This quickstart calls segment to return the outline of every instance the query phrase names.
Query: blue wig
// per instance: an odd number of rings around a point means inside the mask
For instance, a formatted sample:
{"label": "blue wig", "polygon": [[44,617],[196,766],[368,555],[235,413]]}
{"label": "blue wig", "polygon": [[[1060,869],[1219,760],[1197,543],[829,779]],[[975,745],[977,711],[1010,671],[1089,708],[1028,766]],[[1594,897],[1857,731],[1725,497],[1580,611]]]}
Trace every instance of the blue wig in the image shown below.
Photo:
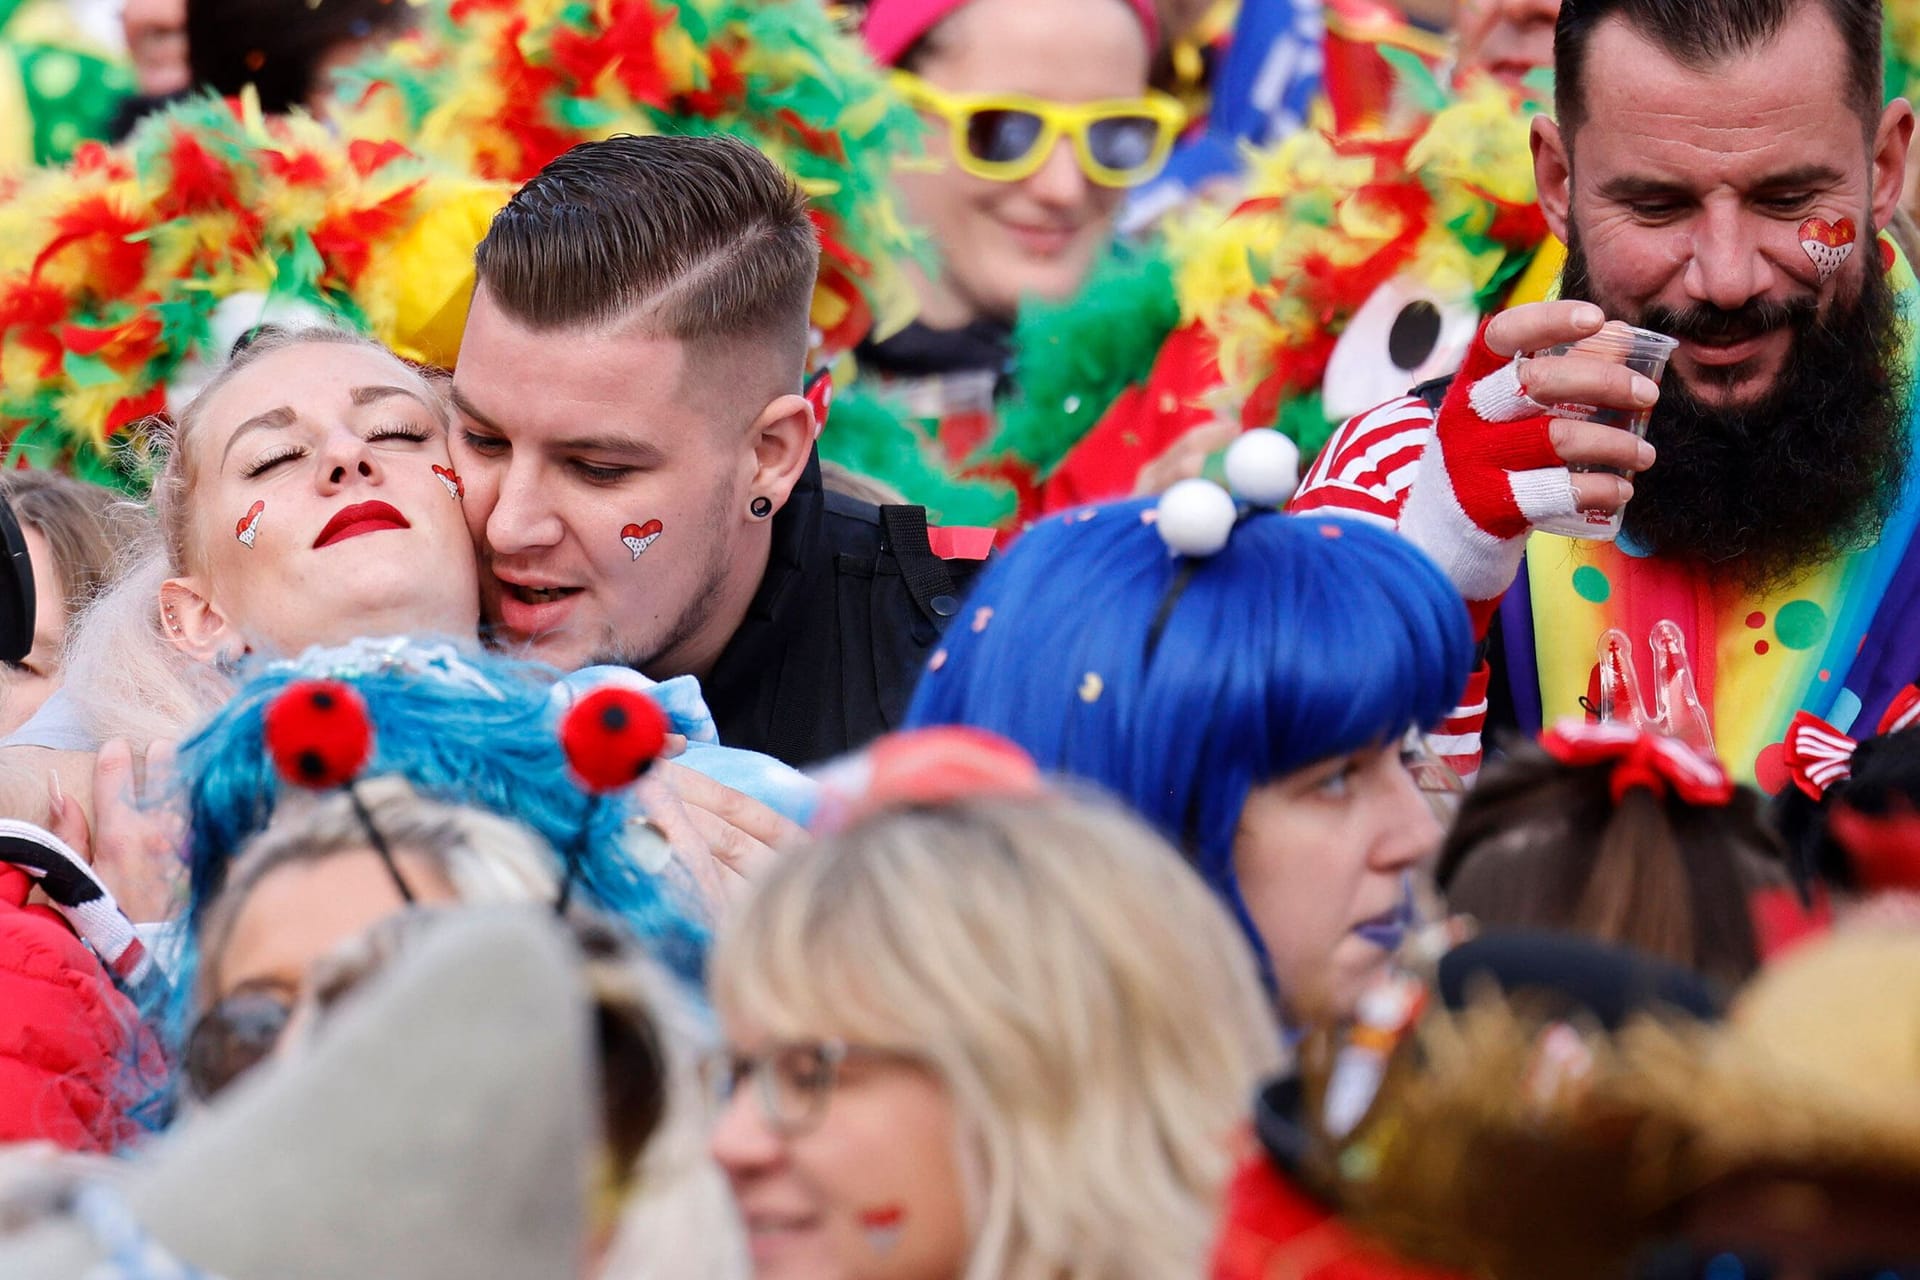
{"label": "blue wig", "polygon": [[1258,512],[1242,518],[1222,552],[1200,560],[1175,556],[1151,522],[1154,502],[1137,500],[1052,516],[1025,534],[980,580],[923,675],[906,718],[909,726],[964,724],[994,731],[1024,747],[1042,767],[1096,783],[1131,805],[1183,850],[1239,919],[1258,955],[1267,954],[1242,902],[1231,855],[1239,819],[1250,790],[1310,764],[1394,740],[1413,727],[1430,728],[1457,704],[1473,662],[1473,640],[1464,603],[1437,566],[1401,537],[1359,522]]}
{"label": "blue wig", "polygon": [[361,776],[398,775],[431,800],[492,810],[532,829],[563,858],[575,858],[575,891],[582,900],[625,921],[651,953],[689,983],[699,982],[707,941],[706,931],[675,906],[621,844],[631,808],[622,796],[590,796],[572,779],[561,748],[551,693],[555,673],[543,667],[403,641],[362,641],[341,649],[312,651],[297,663],[274,663],[255,672],[229,704],[180,748],[180,769],[189,814],[190,928],[196,935],[204,912],[222,889],[231,860],[268,824],[287,784],[278,774],[265,747],[262,722],[266,708],[288,684],[318,676],[349,682],[366,703],[374,731],[373,755]]}

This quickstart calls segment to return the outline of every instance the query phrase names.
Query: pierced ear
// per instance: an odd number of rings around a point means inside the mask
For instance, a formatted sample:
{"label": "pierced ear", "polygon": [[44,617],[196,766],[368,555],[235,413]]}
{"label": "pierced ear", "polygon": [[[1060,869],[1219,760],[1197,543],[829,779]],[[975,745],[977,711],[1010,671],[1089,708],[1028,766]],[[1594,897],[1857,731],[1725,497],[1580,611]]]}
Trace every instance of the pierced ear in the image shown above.
{"label": "pierced ear", "polygon": [[1539,206],[1550,230],[1563,244],[1567,242],[1570,211],[1571,164],[1564,135],[1556,122],[1542,114],[1532,120],[1530,140]]}
{"label": "pierced ear", "polygon": [[776,398],[764,409],[751,430],[755,467],[749,490],[754,496],[766,496],[774,502],[776,509],[783,505],[804,471],[812,452],[815,433],[813,408],[802,395],[790,394]]}
{"label": "pierced ear", "polygon": [[1915,128],[1915,112],[1905,99],[1896,99],[1885,108],[1875,138],[1872,175],[1873,179],[1872,212],[1876,229],[1884,230],[1890,226],[1899,208],[1905,188],[1906,171]]}
{"label": "pierced ear", "polygon": [[222,659],[236,657],[245,651],[245,645],[236,628],[203,590],[197,578],[170,578],[162,583],[159,594],[161,631],[173,645],[198,662],[210,664]]}

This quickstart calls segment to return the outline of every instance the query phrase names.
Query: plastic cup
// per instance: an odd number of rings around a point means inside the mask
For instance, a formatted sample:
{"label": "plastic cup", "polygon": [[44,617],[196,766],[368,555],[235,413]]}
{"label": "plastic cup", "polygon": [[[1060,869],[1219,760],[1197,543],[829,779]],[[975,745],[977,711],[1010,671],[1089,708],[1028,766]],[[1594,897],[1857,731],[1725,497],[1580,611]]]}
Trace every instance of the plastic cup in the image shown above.
{"label": "plastic cup", "polygon": [[[1576,353],[1621,364],[1646,376],[1658,386],[1677,339],[1618,321],[1609,321],[1597,334],[1575,343],[1561,344],[1533,354],[1540,356],[1562,356]],[[1621,513],[1582,512],[1567,517],[1552,519],[1535,526],[1539,530],[1583,540],[1612,541],[1619,533],[1622,522]],[[1631,411],[1576,404],[1554,405],[1551,416],[1570,420],[1585,421],[1626,430],[1644,439],[1652,409]],[[1612,468],[1574,467],[1575,471],[1626,475],[1624,471]]]}

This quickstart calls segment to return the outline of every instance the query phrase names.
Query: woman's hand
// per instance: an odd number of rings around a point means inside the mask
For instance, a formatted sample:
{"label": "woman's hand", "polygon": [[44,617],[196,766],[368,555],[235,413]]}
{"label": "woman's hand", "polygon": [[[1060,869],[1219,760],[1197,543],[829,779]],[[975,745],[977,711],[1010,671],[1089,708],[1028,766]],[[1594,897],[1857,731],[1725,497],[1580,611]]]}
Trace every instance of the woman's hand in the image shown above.
{"label": "woman's hand", "polygon": [[59,791],[57,776],[51,777],[51,831],[86,859],[127,916],[137,924],[168,920],[181,898],[185,881],[185,864],[179,855],[186,827],[180,814],[142,798],[157,795],[164,780],[172,775],[174,743],[151,743],[146,756],[145,787],[136,779],[134,754],[128,741],[116,739],[103,746],[96,759],[93,776],[93,822],[90,826],[83,808]]}
{"label": "woman's hand", "polygon": [[717,915],[744,894],[751,882],[771,866],[780,848],[806,838],[804,829],[760,802],[684,766],[659,761],[638,785],[638,799],[677,857],[696,880]]}

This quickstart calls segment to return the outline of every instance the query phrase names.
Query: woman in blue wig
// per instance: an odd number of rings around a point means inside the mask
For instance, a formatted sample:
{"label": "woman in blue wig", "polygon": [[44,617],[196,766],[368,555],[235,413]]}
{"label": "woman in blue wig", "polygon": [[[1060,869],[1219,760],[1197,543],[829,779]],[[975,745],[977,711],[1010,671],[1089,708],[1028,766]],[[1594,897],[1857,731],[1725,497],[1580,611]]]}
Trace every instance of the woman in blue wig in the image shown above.
{"label": "woman in blue wig", "polygon": [[1437,846],[1441,831],[1417,775],[1428,767],[1414,731],[1433,728],[1460,698],[1474,657],[1465,606],[1440,571],[1407,541],[1357,521],[1291,517],[1274,510],[1290,490],[1293,461],[1273,432],[1246,435],[1227,456],[1227,474],[1244,507],[1208,479],[1182,482],[1161,499],[1079,509],[1035,526],[982,579],[923,676],[907,718],[912,725],[968,724],[1006,735],[1046,767],[1093,782],[1127,801],[1180,847],[1240,920],[1291,1019],[1347,1010],[1413,923],[1412,870]]}

